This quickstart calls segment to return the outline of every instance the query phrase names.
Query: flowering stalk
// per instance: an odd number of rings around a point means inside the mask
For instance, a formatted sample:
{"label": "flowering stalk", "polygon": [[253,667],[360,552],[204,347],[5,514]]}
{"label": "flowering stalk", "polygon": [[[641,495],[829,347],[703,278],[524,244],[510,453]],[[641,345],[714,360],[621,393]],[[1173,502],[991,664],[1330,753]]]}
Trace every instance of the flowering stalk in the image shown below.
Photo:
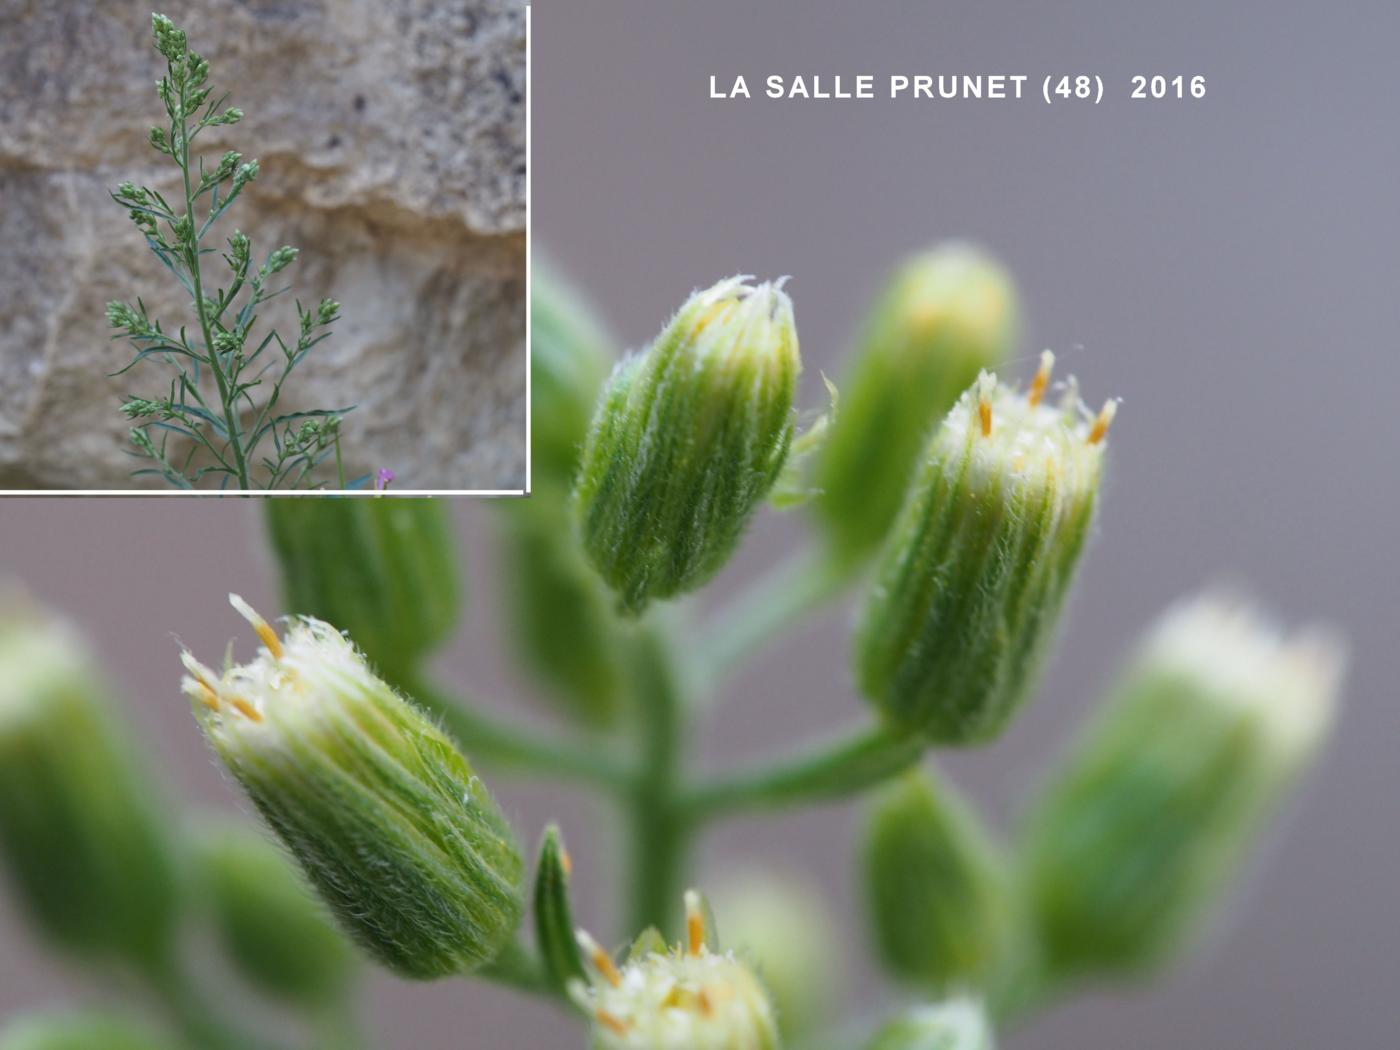
{"label": "flowering stalk", "polygon": [[[252,335],[261,306],[287,290],[273,287],[274,279],[295,260],[299,250],[287,245],[273,250],[261,265],[254,264],[249,237],[235,230],[222,257],[229,270],[228,287],[212,287],[203,262],[215,249],[203,246],[210,229],[259,174],[259,163],[229,150],[209,169],[191,147],[203,130],[238,124],[244,112],[224,105],[228,95],[211,98],[208,60],[189,49],[185,32],[163,15],[152,15],[155,46],[166,61],[166,73],[156,86],[169,123],[152,128],[148,141],[156,152],[171,159],[180,173],[181,196],[172,204],[159,190],[124,181],[112,194],[162,263],[191,298],[198,334],[167,330],[142,303],[110,302],[105,313],[110,326],[137,349],[132,361],[113,375],[122,375],[148,359],[165,363],[174,373],[166,393],[155,397],[128,396],[120,409],[131,422],[130,439],[138,455],[155,462],[132,476],[159,476],[175,487],[194,488],[207,478],[241,489],[311,486],[316,468],[333,453],[340,464],[340,421],[354,407],[277,413],[284,383],[339,316],[339,303],[325,297],[312,309],[297,303],[298,333],[290,345],[274,329],[259,340]],[[271,453],[258,452],[267,439],[273,444]],[[348,487],[342,471],[337,487]],[[213,392],[203,380],[212,376]]]}

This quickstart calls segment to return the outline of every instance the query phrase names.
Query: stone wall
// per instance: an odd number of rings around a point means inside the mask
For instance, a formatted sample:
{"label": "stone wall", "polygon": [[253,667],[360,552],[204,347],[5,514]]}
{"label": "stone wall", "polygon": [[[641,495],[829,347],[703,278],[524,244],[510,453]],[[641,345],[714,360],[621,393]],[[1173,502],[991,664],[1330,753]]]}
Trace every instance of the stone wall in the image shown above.
{"label": "stone wall", "polygon": [[[208,132],[207,154],[233,148],[261,162],[261,175],[221,221],[224,237],[239,227],[252,238],[256,259],[280,243],[297,245],[303,254],[285,275],[304,302],[330,295],[343,303],[334,336],[314,349],[287,388],[288,409],[358,404],[343,428],[348,470],[359,473],[387,466],[398,474],[397,487],[514,488],[524,483],[525,27],[523,2],[479,0],[220,0],[166,8],[212,65],[211,82],[248,115],[238,126]],[[167,190],[175,167],[146,145],[147,130],[163,116],[152,86],[164,64],[150,44],[149,0],[0,0],[0,487],[132,487],[125,421],[117,409],[124,394],[160,395],[169,381],[165,366],[147,362],[118,380],[107,376],[130,358],[128,343],[111,341],[102,308],[109,299],[142,296],[153,313],[169,323],[193,323],[187,300],[107,193],[124,178]],[[283,301],[271,315],[285,334],[295,328],[292,307]]]}

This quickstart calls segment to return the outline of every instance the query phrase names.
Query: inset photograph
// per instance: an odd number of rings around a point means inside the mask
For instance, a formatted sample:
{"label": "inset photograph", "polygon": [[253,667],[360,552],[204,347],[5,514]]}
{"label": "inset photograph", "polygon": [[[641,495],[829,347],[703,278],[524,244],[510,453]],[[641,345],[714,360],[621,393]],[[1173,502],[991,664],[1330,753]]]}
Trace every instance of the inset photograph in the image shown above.
{"label": "inset photograph", "polygon": [[328,6],[312,2],[183,4],[163,15],[131,2],[7,3],[0,54],[0,491],[134,492],[522,492],[527,488],[526,323],[527,131],[527,31],[525,3],[413,2]]}

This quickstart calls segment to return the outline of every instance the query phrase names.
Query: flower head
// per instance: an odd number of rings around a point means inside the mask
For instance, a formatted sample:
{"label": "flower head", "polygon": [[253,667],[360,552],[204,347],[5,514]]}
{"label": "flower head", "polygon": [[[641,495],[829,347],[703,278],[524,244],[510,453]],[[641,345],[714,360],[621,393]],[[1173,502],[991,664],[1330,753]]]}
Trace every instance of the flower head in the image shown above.
{"label": "flower head", "polygon": [[216,674],[185,651],[183,687],[213,748],[293,855],[344,928],[380,962],[406,976],[424,978],[468,971],[496,957],[512,935],[522,913],[521,861],[511,830],[466,760],[433,722],[374,675],[352,643],[327,623],[309,618],[293,620],[284,638],[235,594],[229,601],[248,620],[264,646],[254,660]]}
{"label": "flower head", "polygon": [[655,933],[641,937],[622,967],[586,933],[579,931],[579,942],[592,971],[592,981],[571,984],[572,997],[593,1020],[595,1050],[777,1050],[779,1039],[774,1013],[765,990],[750,968],[732,952],[721,952],[709,945],[701,897],[694,890],[686,893],[686,943],[668,949]]}

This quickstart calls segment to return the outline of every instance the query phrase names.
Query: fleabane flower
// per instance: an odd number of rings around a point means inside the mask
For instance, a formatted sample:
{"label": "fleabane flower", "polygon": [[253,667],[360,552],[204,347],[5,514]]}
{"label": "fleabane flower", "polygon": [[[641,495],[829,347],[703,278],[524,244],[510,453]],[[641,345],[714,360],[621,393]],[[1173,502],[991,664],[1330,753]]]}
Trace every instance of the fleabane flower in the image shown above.
{"label": "fleabane flower", "polygon": [[590,983],[572,982],[569,992],[577,1004],[594,1020],[593,1050],[777,1050],[780,1044],[775,1015],[764,987],[750,968],[732,952],[721,952],[709,942],[701,897],[694,890],[686,893],[686,943],[668,948],[654,931],[640,937],[622,967],[586,933],[579,931],[579,943],[593,973]]}
{"label": "fleabane flower", "polygon": [[1096,415],[1085,409],[1071,380],[1057,406],[1046,401],[1054,358],[1047,350],[1027,392],[1021,394],[984,371],[932,434],[886,548],[856,636],[856,671],[860,688],[892,722],[943,743],[974,743],[997,736],[1034,680],[1093,522],[1102,468],[1105,439],[1118,404],[1110,399]]}
{"label": "fleabane flower", "polygon": [[1342,647],[1329,633],[1312,627],[1288,634],[1240,599],[1210,593],[1169,609],[1153,627],[1099,717],[1061,771],[1047,785],[1028,828],[1025,854],[1032,907],[1047,972],[1059,976],[1142,971],[1165,961],[1219,899],[1253,843],[1326,738],[1334,716],[1344,662]]}
{"label": "fleabane flower", "polygon": [[343,928],[380,963],[407,977],[428,978],[469,971],[495,958],[511,938],[522,914],[522,862],[511,831],[485,787],[455,746],[426,716],[373,674],[351,642],[327,623],[310,618],[293,619],[284,639],[240,598],[230,595],[230,602],[253,626],[263,645],[255,659],[217,674],[185,651],[183,685],[212,747],[295,858]]}
{"label": "fleabane flower", "polygon": [[621,362],[609,378],[592,420],[575,481],[573,502],[583,549],[628,614],[637,615],[652,601],[677,596],[704,584],[728,560],[756,508],[772,488],[787,457],[793,433],[793,400],[800,362],[792,305],[780,281],[754,285],[748,277],[733,277],[692,295],[648,349]]}

